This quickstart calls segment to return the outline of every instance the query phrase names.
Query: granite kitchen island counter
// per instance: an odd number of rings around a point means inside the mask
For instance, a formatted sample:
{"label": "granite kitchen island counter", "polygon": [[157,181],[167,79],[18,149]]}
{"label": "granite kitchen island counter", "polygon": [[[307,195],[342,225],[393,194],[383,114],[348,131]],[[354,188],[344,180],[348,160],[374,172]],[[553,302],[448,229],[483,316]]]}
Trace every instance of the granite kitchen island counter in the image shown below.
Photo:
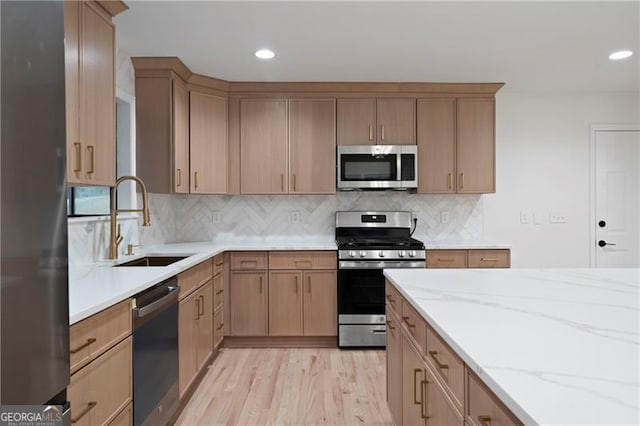
{"label": "granite kitchen island counter", "polygon": [[524,424],[638,424],[640,420],[639,397],[639,269],[572,269],[426,270],[385,270],[386,277],[467,364]]}

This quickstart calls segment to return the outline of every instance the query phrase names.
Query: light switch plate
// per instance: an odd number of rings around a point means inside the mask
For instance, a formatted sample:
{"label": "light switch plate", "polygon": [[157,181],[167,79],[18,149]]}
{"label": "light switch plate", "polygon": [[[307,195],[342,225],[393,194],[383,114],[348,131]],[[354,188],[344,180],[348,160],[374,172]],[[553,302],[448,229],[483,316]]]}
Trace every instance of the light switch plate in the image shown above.
{"label": "light switch plate", "polygon": [[441,218],[441,224],[448,224],[450,220],[450,215],[449,211],[441,211],[441,215],[440,220]]}
{"label": "light switch plate", "polygon": [[293,210],[291,211],[290,212],[290,223],[297,223],[301,222],[301,212],[297,210]]}
{"label": "light switch plate", "polygon": [[534,212],[533,217],[533,221],[534,225],[543,225],[546,218],[546,215],[542,212]]}
{"label": "light switch plate", "polygon": [[558,210],[556,211],[551,211],[549,215],[549,223],[554,224],[563,224],[567,223],[567,217],[568,215],[566,211],[562,211]]}
{"label": "light switch plate", "polygon": [[531,213],[527,211],[521,211],[520,214],[520,223],[523,224],[530,224],[531,222]]}
{"label": "light switch plate", "polygon": [[219,211],[213,211],[212,216],[212,222],[215,224],[219,224],[221,221],[221,212]]}

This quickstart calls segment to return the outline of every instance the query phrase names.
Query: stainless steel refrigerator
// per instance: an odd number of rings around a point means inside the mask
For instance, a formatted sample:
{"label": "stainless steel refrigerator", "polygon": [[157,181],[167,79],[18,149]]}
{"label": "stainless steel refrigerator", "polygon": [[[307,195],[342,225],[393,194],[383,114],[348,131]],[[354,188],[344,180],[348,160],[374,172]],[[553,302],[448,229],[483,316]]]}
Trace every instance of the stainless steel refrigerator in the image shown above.
{"label": "stainless steel refrigerator", "polygon": [[15,405],[63,404],[66,400],[66,388],[69,383],[69,348],[66,189],[64,18],[62,1],[38,2],[1,1],[0,5],[1,23],[1,209],[0,213],[1,265],[1,315],[0,403]]}

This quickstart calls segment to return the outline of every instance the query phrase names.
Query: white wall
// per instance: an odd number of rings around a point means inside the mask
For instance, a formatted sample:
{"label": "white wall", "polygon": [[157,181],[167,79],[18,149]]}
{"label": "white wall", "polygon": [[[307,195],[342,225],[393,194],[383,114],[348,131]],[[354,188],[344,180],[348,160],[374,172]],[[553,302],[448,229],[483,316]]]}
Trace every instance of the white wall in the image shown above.
{"label": "white wall", "polygon": [[[522,93],[498,92],[496,104],[496,145],[497,193],[484,196],[484,234],[486,240],[509,243],[512,247],[512,266],[517,267],[589,267],[589,239],[590,179],[590,125],[595,124],[628,124],[640,122],[639,93]],[[567,214],[567,224],[549,224],[550,211],[560,211]],[[531,224],[520,224],[520,215],[523,211],[531,214]],[[534,213],[543,223],[538,225],[532,223]]]}

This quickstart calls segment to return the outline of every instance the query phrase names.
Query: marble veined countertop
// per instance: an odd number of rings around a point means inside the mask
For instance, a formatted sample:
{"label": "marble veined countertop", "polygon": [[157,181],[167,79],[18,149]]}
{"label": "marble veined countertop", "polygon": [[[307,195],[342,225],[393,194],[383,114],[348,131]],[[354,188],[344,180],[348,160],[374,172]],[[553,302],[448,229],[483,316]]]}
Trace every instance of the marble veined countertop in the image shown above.
{"label": "marble veined countertop", "polygon": [[640,269],[581,269],[415,270],[386,270],[385,275],[496,395],[526,424],[562,425],[577,424],[606,425],[640,423],[639,382],[639,303]]}
{"label": "marble veined countertop", "polygon": [[187,258],[170,265],[162,267],[118,267],[114,261],[106,261],[101,264],[69,269],[69,322],[73,324],[155,285],[192,267],[205,260],[225,251],[280,250],[337,250],[334,240],[309,238],[297,240],[290,239],[261,239],[237,241],[200,243],[184,243],[145,247],[133,256],[121,256],[116,263],[122,263],[149,255],[189,256]]}

